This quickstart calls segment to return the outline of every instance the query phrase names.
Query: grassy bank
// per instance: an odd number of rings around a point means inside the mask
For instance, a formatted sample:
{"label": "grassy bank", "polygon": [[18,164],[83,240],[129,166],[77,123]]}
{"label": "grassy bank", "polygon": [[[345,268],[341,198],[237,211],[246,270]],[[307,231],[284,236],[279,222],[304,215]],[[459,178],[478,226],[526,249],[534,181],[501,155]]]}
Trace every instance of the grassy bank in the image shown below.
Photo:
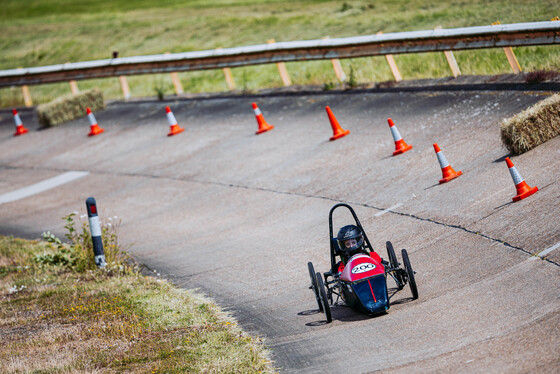
{"label": "grassy bank", "polygon": [[[264,43],[269,39],[284,41],[373,34],[378,31],[391,32],[433,29],[438,26],[446,28],[486,25],[498,20],[502,23],[548,21],[560,12],[556,0],[530,2],[523,0],[482,0],[439,2],[414,0],[342,1],[303,0],[299,1],[247,0],[187,1],[167,0],[156,2],[142,0],[133,2],[103,0],[88,4],[75,0],[33,0],[27,1],[5,0],[0,18],[1,47],[0,69],[46,65],[89,60],[110,58],[113,51],[119,51],[121,57],[231,47]],[[403,79],[431,78],[449,76],[450,70],[442,53],[395,55]],[[463,74],[495,74],[512,72],[502,49],[455,52],[455,56]],[[275,64],[232,69],[237,88],[248,90],[282,86]],[[541,69],[560,70],[560,46],[514,48],[522,68],[526,71]],[[342,60],[342,65],[348,76],[351,66],[358,83],[392,80],[392,75],[383,57]],[[337,81],[329,61],[304,63],[288,63],[287,67],[294,84],[323,84]],[[179,73],[186,92],[215,92],[227,90],[222,71]],[[158,89],[172,95],[173,88],[169,74],[128,78],[133,97],[156,96]],[[67,83],[31,87],[31,94],[36,103],[47,101],[70,91]],[[117,78],[78,82],[81,89],[100,88],[108,99],[122,97]],[[22,105],[20,88],[0,89],[0,106]]]}
{"label": "grassy bank", "polygon": [[[0,363],[3,373],[73,373],[77,372],[98,373],[128,372],[141,373],[267,373],[273,371],[266,352],[260,340],[244,333],[235,322],[208,299],[188,291],[178,289],[160,279],[140,275],[124,254],[113,248],[106,252],[108,267],[104,270],[95,269],[87,247],[62,245],[51,236],[45,241],[28,241],[7,237],[0,237]],[[82,233],[75,232],[76,243]]]}

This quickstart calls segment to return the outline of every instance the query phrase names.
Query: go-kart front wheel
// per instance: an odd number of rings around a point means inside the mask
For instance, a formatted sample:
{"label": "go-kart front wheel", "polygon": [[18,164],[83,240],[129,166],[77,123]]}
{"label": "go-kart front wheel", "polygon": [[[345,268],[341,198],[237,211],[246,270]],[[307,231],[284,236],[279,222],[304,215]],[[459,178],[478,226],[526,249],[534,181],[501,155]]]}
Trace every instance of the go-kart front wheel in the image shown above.
{"label": "go-kart front wheel", "polygon": [[418,292],[417,287],[414,276],[414,272],[411,266],[406,249],[402,249],[402,256],[404,264],[408,278],[408,282],[411,290],[413,300],[418,299]]}
{"label": "go-kart front wheel", "polygon": [[319,291],[320,298],[323,305],[323,311],[325,314],[327,320],[327,324],[332,322],[332,317],[328,298],[325,289],[324,282],[323,282],[321,273],[316,273],[316,278],[317,284]]}
{"label": "go-kart front wheel", "polygon": [[[386,247],[388,255],[390,266],[394,269],[400,268],[392,243],[389,241],[386,242]],[[396,271],[395,270],[394,275],[397,280],[397,286],[400,291],[403,288],[405,283],[402,276],[400,271]]]}
{"label": "go-kart front wheel", "polygon": [[313,266],[312,262],[308,262],[308,267],[311,283],[311,287],[309,287],[313,290],[320,312],[323,312],[323,306],[320,298],[319,289],[317,283],[317,281],[315,275],[316,274]]}

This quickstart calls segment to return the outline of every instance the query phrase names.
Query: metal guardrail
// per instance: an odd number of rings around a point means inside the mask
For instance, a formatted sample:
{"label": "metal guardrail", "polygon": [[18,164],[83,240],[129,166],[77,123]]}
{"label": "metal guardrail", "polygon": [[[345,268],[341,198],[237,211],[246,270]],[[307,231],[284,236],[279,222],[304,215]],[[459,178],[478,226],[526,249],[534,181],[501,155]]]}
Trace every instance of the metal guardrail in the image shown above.
{"label": "metal guardrail", "polygon": [[214,69],[283,62],[335,59],[394,54],[431,52],[489,48],[560,44],[560,21],[539,22],[486,26],[450,29],[442,29],[370,35],[354,37],[273,43],[241,47],[191,52],[118,58],[36,67],[6,70],[0,71],[0,87],[28,85],[120,76]]}

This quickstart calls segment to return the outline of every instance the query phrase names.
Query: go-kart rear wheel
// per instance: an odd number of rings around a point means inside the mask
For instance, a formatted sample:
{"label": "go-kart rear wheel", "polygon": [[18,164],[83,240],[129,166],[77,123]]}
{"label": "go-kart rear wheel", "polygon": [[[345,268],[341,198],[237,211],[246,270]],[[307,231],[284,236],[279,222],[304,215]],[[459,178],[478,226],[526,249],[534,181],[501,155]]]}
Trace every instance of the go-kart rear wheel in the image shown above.
{"label": "go-kart rear wheel", "polygon": [[312,262],[308,262],[308,268],[311,281],[311,289],[313,290],[320,312],[323,312],[323,306],[320,298],[319,289],[317,284],[317,280],[315,274],[316,274],[313,266]]}
{"label": "go-kart rear wheel", "polygon": [[[391,242],[387,240],[386,245],[387,250],[390,266],[394,269],[395,269],[399,268],[399,264],[393,247]],[[399,290],[403,288],[405,283],[400,271],[396,271],[393,273],[398,282],[397,286]]]}
{"label": "go-kart rear wheel", "polygon": [[402,249],[402,256],[404,264],[408,278],[408,282],[411,290],[413,300],[418,299],[418,292],[417,287],[414,276],[414,272],[411,266],[406,249]]}
{"label": "go-kart rear wheel", "polygon": [[321,273],[316,273],[317,286],[318,286],[320,298],[323,305],[323,310],[325,314],[327,320],[327,324],[332,322],[332,317],[328,298],[325,289],[324,282],[323,282]]}

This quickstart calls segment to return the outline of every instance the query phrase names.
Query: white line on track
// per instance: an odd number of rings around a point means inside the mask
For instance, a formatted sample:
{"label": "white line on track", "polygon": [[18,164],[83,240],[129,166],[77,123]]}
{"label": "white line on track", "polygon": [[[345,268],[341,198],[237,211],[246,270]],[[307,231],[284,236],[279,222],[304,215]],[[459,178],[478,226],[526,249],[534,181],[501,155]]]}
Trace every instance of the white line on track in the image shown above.
{"label": "white line on track", "polygon": [[560,247],[560,242],[537,254],[530,257],[529,260],[534,260],[541,259],[548,254],[556,249]]}
{"label": "white line on track", "polygon": [[399,203],[389,207],[389,208],[379,212],[373,215],[376,217],[378,217],[399,207],[403,205],[403,203]]}
{"label": "white line on track", "polygon": [[19,200],[39,193],[56,187],[70,182],[83,177],[89,174],[89,172],[79,171],[70,171],[28,186],[9,192],[0,195],[0,204],[7,203]]}

